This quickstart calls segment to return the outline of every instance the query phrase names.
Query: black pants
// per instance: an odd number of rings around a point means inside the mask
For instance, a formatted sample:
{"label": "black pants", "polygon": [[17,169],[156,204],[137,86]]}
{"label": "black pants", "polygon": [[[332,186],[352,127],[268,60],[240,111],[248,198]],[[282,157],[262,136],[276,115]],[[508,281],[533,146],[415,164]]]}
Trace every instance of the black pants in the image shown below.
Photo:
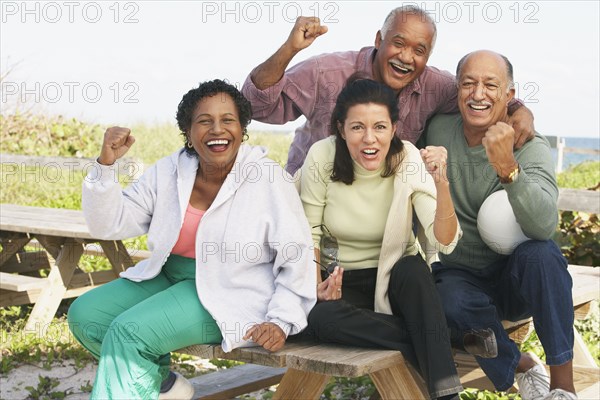
{"label": "black pants", "polygon": [[436,288],[428,267],[420,256],[408,256],[401,259],[394,265],[389,284],[388,293],[393,315],[373,312],[375,286],[377,270],[373,269],[344,272],[342,300],[320,302],[311,311],[306,335],[312,336],[321,341],[361,347],[392,349],[401,351],[407,360],[417,368],[426,382],[431,397],[435,398],[456,393],[462,390],[453,360],[445,317]]}

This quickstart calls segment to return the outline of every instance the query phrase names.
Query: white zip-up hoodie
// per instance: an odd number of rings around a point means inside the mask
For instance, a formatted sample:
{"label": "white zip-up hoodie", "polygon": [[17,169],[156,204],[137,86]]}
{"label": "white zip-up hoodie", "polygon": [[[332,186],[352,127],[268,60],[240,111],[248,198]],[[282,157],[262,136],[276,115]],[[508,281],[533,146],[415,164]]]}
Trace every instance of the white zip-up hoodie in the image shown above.
{"label": "white zip-up hoodie", "polygon": [[[287,335],[298,333],[307,326],[307,315],[316,302],[316,279],[311,234],[300,200],[289,175],[274,161],[266,158],[266,148],[241,145],[235,164],[199,225],[196,240],[196,286],[200,301],[217,322],[223,337],[222,347],[227,353],[235,348],[256,345],[242,339],[248,329],[256,323],[271,322],[278,324]],[[122,190],[114,166],[95,165],[83,183],[82,206],[85,218],[92,236],[102,239],[122,239],[148,234],[148,246],[152,256],[121,273],[121,277],[136,281],[148,280],[158,275],[178,238],[193,187],[199,160],[180,150],[150,167],[137,182]]]}

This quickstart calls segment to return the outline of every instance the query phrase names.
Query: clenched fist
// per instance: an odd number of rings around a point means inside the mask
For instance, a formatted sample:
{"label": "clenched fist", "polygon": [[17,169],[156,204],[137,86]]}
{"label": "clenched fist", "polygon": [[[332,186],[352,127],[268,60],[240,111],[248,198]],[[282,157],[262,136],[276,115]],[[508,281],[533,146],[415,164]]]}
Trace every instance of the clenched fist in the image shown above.
{"label": "clenched fist", "polygon": [[326,33],[329,29],[325,26],[320,24],[320,19],[316,17],[305,17],[301,16],[298,17],[286,42],[286,43],[293,51],[297,52],[306,48],[312,44],[316,38]]}
{"label": "clenched fist", "polygon": [[131,129],[120,127],[112,127],[107,129],[105,133],[100,156],[98,158],[98,163],[105,165],[110,165],[114,164],[116,160],[122,157],[130,148],[135,141],[135,139],[131,134]]}
{"label": "clenched fist", "polygon": [[442,146],[428,146],[425,148],[420,150],[420,154],[428,172],[431,174],[436,184],[442,182],[447,182],[447,150]]}
{"label": "clenched fist", "polygon": [[482,140],[482,144],[485,149],[488,160],[492,166],[496,171],[497,175],[501,177],[506,177],[511,171],[515,169],[517,162],[514,156],[513,151],[515,132],[512,126],[503,122],[498,122],[487,129],[485,136]]}

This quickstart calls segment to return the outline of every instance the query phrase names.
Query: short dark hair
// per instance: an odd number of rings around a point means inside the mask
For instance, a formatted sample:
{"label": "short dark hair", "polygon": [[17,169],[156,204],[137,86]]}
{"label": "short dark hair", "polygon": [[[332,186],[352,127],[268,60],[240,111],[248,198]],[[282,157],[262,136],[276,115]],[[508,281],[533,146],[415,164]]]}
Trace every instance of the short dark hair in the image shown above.
{"label": "short dark hair", "polygon": [[[331,176],[332,181],[340,181],[348,185],[352,184],[355,178],[353,164],[347,145],[338,126],[343,126],[347,117],[348,110],[354,105],[371,103],[385,106],[389,113],[392,124],[398,122],[398,100],[394,91],[388,86],[383,83],[367,78],[363,74],[357,73],[351,76],[338,96],[332,115],[330,125],[330,135],[336,136],[336,148],[333,169]],[[394,175],[398,170],[402,157],[404,146],[401,140],[394,133],[388,153],[385,159],[385,167],[381,176],[386,177]]]}
{"label": "short dark hair", "polygon": [[[506,70],[509,86],[509,87],[513,87],[514,85],[513,71],[513,67],[511,63],[507,57],[501,54],[497,53],[504,61],[506,66]],[[460,78],[460,75],[465,62],[468,57],[474,53],[472,52],[462,57],[459,61],[457,65],[456,72],[456,78],[457,82]]]}
{"label": "short dark hair", "polygon": [[[187,136],[191,128],[193,113],[199,101],[207,97],[211,97],[221,93],[229,94],[233,100],[237,110],[241,127],[245,135],[249,122],[250,124],[252,112],[250,103],[235,86],[223,80],[217,79],[202,83],[196,88],[192,89],[185,94],[179,104],[176,116],[178,126],[185,142],[187,142]],[[184,146],[187,153],[191,155],[197,155],[196,149]]]}

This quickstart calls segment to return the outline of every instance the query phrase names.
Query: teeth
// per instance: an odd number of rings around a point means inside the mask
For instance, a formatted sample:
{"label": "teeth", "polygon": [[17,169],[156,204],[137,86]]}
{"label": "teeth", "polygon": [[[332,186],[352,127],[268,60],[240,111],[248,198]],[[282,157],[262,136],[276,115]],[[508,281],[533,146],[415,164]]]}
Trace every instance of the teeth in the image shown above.
{"label": "teeth", "polygon": [[394,69],[398,70],[403,73],[408,73],[412,71],[412,69],[404,67],[394,63],[391,63]]}
{"label": "teeth", "polygon": [[374,154],[378,151],[377,150],[371,149],[367,149],[363,151],[364,153],[369,155]]}
{"label": "teeth", "polygon": [[226,145],[230,142],[227,140],[222,139],[220,140],[214,140],[207,142],[208,147],[209,146],[218,145]]}
{"label": "teeth", "polygon": [[470,107],[476,110],[484,110],[490,107],[486,105],[473,105],[473,103]]}

